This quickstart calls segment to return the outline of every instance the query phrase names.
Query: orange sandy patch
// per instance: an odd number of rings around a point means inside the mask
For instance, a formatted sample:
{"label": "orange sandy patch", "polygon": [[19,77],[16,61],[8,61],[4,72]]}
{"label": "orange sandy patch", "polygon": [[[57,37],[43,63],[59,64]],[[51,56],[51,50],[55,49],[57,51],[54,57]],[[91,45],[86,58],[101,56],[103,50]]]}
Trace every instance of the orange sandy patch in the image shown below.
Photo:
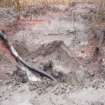
{"label": "orange sandy patch", "polygon": [[18,23],[20,24],[18,25],[34,25],[41,24],[46,22],[46,20],[38,19],[34,19],[26,18],[22,18],[24,19],[20,19]]}

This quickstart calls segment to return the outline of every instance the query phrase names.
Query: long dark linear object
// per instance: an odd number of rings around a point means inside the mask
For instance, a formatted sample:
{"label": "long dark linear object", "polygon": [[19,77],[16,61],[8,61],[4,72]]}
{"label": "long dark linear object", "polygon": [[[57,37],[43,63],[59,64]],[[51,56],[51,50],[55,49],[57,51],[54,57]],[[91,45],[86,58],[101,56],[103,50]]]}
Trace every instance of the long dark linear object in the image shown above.
{"label": "long dark linear object", "polygon": [[9,42],[7,37],[5,33],[1,32],[0,33],[0,37],[3,41],[5,45],[9,50],[11,54],[15,59],[17,63],[19,62],[29,69],[31,72],[35,72],[50,79],[52,80],[56,80],[54,77],[42,70],[36,69],[32,67],[28,64],[26,64],[28,63],[24,61],[19,55],[11,43]]}

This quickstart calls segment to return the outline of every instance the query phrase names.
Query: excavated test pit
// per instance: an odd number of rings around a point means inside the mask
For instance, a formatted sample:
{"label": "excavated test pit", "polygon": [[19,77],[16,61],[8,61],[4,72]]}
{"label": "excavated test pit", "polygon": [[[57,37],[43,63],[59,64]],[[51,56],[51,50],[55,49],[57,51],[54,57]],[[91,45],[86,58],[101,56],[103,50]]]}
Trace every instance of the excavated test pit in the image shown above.
{"label": "excavated test pit", "polygon": [[[46,22],[41,24],[33,25],[27,28],[16,33],[11,39],[15,47],[19,53],[27,62],[33,66],[37,67],[42,68],[47,72],[52,74],[57,78],[58,82],[56,83],[45,78],[42,78],[42,81],[33,82],[29,81],[25,83],[20,83],[24,81],[22,81],[17,78],[0,81],[0,105],[70,105],[104,105],[105,101],[105,83],[103,78],[100,74],[101,67],[101,63],[99,63],[99,59],[94,59],[94,53],[97,46],[95,36],[90,26],[93,21],[94,15],[97,10],[97,6],[92,3],[76,3],[76,4],[63,10],[59,11],[60,14],[56,12],[52,13],[52,11],[47,13],[47,11],[45,16],[37,16],[37,18],[47,20]],[[72,12],[75,16],[76,20],[74,21],[72,18]],[[52,69],[51,63],[54,67]],[[73,26],[73,21],[75,23]],[[16,65],[11,65],[14,66]]]}

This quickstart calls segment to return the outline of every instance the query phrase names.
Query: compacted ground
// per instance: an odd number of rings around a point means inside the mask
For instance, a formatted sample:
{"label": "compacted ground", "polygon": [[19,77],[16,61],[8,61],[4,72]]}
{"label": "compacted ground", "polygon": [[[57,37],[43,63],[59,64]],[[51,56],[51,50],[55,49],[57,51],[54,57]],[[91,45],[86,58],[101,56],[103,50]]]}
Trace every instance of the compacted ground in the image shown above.
{"label": "compacted ground", "polygon": [[[99,6],[96,4],[89,2],[75,2],[71,5],[66,6],[62,5],[51,5],[46,7],[39,7],[37,8],[33,6],[27,8],[19,14],[21,14],[20,20],[17,16],[15,10],[11,9],[0,8],[0,29],[4,29],[7,34],[9,39],[13,44],[16,49],[22,58],[28,62],[31,65],[40,69],[42,69],[54,76],[58,81],[52,81],[47,79],[41,76],[40,82],[37,76],[36,81],[31,81],[35,78],[30,77],[33,75],[27,75],[32,79],[27,80],[26,74],[16,68],[16,63],[10,55],[9,51],[4,47],[2,41],[0,44],[0,101],[0,105],[105,105],[105,83],[104,81],[105,77],[105,73],[104,69],[105,65],[104,47],[102,30],[94,28],[96,16]],[[99,33],[101,37],[100,39]]]}

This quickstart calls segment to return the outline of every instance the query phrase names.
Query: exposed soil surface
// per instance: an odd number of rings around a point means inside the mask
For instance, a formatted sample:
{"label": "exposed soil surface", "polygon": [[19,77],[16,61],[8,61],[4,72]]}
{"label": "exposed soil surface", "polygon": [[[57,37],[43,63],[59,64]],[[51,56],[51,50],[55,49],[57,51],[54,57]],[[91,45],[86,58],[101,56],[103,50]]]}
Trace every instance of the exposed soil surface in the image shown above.
{"label": "exposed soil surface", "polygon": [[[52,81],[38,75],[37,73],[35,77],[32,73],[28,72],[24,72],[20,70],[16,67],[16,63],[12,56],[11,56],[9,52],[4,46],[2,42],[0,44],[0,105],[104,105],[105,103],[105,56],[104,51],[105,53],[104,40],[104,35],[103,30],[104,30],[103,26],[102,29],[94,26],[95,22],[96,13],[99,8],[97,4],[91,3],[85,3],[79,2],[69,6],[57,5],[49,6],[45,8],[38,8],[32,7],[28,8],[20,13],[22,15],[18,20],[17,15],[15,10],[11,9],[0,8],[0,29],[4,29],[7,34],[9,39],[17,50],[22,58],[27,61],[30,65],[44,70],[49,73],[55,77],[57,81]],[[99,35],[103,36],[100,39]]]}

